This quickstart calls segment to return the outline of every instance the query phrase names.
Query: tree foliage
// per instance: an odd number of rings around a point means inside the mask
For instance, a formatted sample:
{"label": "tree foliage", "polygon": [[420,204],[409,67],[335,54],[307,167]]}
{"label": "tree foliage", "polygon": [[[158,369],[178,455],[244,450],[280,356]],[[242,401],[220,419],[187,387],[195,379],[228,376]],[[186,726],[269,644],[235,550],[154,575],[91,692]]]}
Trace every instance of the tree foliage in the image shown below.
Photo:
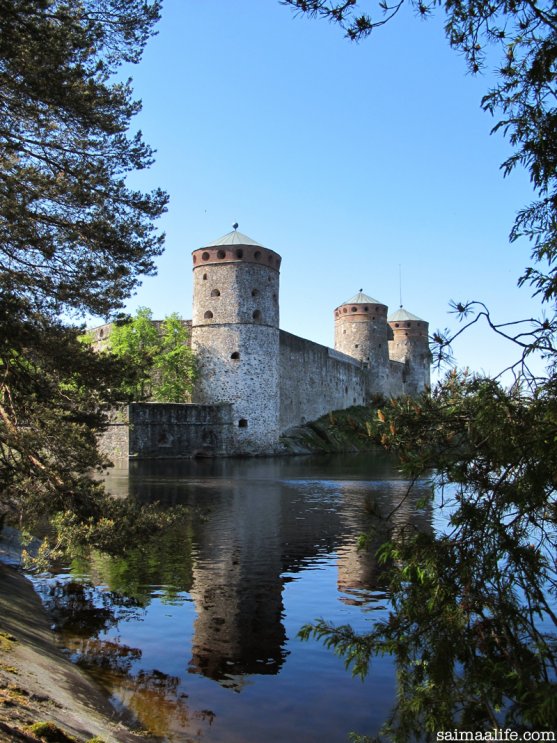
{"label": "tree foliage", "polygon": [[[33,315],[26,304],[21,305],[15,298],[2,297],[0,322],[3,328],[0,350],[0,369],[2,377],[0,403],[0,429],[2,436],[0,482],[2,510],[16,515],[21,522],[41,516],[49,510],[79,509],[82,495],[95,492],[82,466],[83,462],[102,463],[96,452],[95,429],[101,426],[105,407],[112,397],[107,381],[117,378],[118,370],[111,359],[97,359],[93,353],[82,348],[74,331],[39,314]],[[99,382],[97,388],[91,389],[91,376]]]}
{"label": "tree foliage", "polygon": [[313,633],[346,657],[355,673],[365,675],[372,657],[390,652],[396,658],[399,689],[396,707],[384,730],[396,741],[435,740],[436,731],[453,729],[476,730],[509,727],[519,731],[557,728],[557,567],[555,561],[557,542],[557,501],[555,497],[555,475],[557,468],[557,397],[554,380],[538,386],[534,395],[517,387],[507,390],[494,380],[453,373],[428,396],[393,400],[381,408],[369,425],[369,434],[399,455],[405,473],[412,481],[434,471],[432,482],[438,521],[445,520],[446,526],[428,534],[411,528],[396,532],[378,551],[379,560],[388,567],[392,609],[387,620],[376,624],[370,633],[360,636],[347,627],[333,627],[323,621],[303,630],[306,637]]}
{"label": "tree foliage", "polygon": [[123,360],[132,373],[130,378],[123,384],[122,389],[133,401],[152,399],[159,402],[173,402],[180,403],[190,401],[192,388],[196,373],[196,364],[189,342],[189,332],[180,316],[175,312],[159,323],[154,322],[151,309],[141,307],[134,317],[116,324],[109,337],[109,348],[112,353]]}
{"label": "tree foliage", "polygon": [[146,3],[141,0],[82,0],[78,3],[55,0],[0,0],[0,264],[2,289],[26,297],[35,310],[50,312],[87,311],[104,317],[120,305],[137,284],[139,275],[154,272],[153,258],[161,252],[162,237],[155,233],[153,221],[165,209],[166,195],[159,191],[145,195],[126,186],[126,174],[150,166],[153,154],[139,134],[127,135],[131,119],[140,107],[132,98],[130,82],[110,82],[121,63],[137,61],[159,11],[159,2]]}
{"label": "tree foliage", "polygon": [[[387,621],[377,623],[369,634],[359,635],[349,627],[333,627],[323,620],[304,628],[301,636],[315,635],[344,657],[355,673],[365,675],[374,656],[389,652],[396,658],[398,681],[397,703],[382,732],[395,741],[434,740],[441,730],[484,731],[507,726],[516,731],[557,729],[557,499],[557,356],[555,347],[557,280],[557,110],[556,105],[557,5],[550,1],[408,0],[420,16],[442,11],[449,45],[463,54],[472,73],[480,72],[499,50],[495,81],[481,103],[497,119],[493,131],[502,130],[514,149],[502,166],[505,175],[520,165],[528,170],[537,200],[520,210],[510,232],[511,241],[525,236],[532,244],[532,261],[518,281],[529,286],[542,302],[540,317],[494,323],[486,304],[478,301],[453,302],[453,310],[462,322],[460,330],[437,331],[431,341],[439,364],[452,359],[451,342],[471,325],[482,321],[517,347],[516,363],[506,370],[514,372],[514,383],[507,389],[498,379],[451,372],[428,397],[387,402],[368,424],[369,435],[397,453],[411,482],[418,478],[432,478],[432,501],[447,526],[430,535],[408,529],[391,537],[378,552],[380,560],[389,567],[392,608]],[[363,11],[360,0],[281,0],[297,11],[338,23],[350,39],[359,41],[396,16],[405,0],[389,6],[380,1],[377,19]],[[533,372],[529,361],[536,354],[546,361],[545,373]]]}
{"label": "tree foliage", "polygon": [[154,363],[155,371],[153,389],[153,398],[160,402],[191,402],[191,393],[197,373],[196,361],[191,349],[189,332],[178,313],[171,313],[162,323],[160,339],[160,348]]}
{"label": "tree foliage", "polygon": [[27,527],[57,511],[85,521],[118,511],[88,474],[107,463],[96,449],[94,432],[104,426],[106,407],[121,399],[122,370],[116,360],[97,354],[76,339],[77,331],[61,322],[59,316],[78,317],[88,313],[105,316],[117,310],[143,274],[154,273],[154,258],[161,252],[163,238],[155,230],[153,221],[165,211],[166,195],[158,189],[149,194],[128,188],[127,174],[150,166],[153,154],[139,133],[130,134],[131,119],[141,105],[133,100],[130,81],[116,81],[115,75],[124,64],[136,63],[159,15],[160,1],[128,0],[0,0],[0,464],[0,518],[8,514]]}
{"label": "tree foliage", "polygon": [[158,331],[153,322],[151,309],[140,307],[134,317],[116,323],[110,335],[108,345],[111,353],[125,361],[131,372],[131,377],[125,381],[122,390],[131,400],[145,400],[151,393],[151,375],[155,356],[159,341]]}

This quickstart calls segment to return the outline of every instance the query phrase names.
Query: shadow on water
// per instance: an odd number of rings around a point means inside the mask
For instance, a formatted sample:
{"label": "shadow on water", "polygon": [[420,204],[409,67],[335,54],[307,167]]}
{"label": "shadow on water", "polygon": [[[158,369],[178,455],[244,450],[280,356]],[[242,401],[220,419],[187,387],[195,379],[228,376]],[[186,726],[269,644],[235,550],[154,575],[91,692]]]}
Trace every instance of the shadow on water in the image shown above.
{"label": "shadow on water", "polygon": [[[382,573],[374,554],[385,535],[384,517],[396,508],[389,529],[431,529],[431,515],[415,507],[429,487],[424,481],[408,498],[408,483],[400,479],[394,462],[381,453],[375,454],[268,459],[131,462],[129,469],[113,469],[107,478],[108,487],[115,496],[189,507],[187,520],[147,547],[137,544],[123,559],[94,554],[39,586],[72,655],[110,689],[116,701],[131,708],[148,728],[172,741],[203,739],[214,741],[345,741],[348,730],[377,730],[391,706],[394,689],[392,662],[386,658],[363,683],[348,676],[341,662],[316,642],[300,643],[296,634],[302,624],[321,616],[362,629],[377,616],[384,616],[388,605]],[[374,534],[366,550],[358,549],[358,536],[363,533]]]}

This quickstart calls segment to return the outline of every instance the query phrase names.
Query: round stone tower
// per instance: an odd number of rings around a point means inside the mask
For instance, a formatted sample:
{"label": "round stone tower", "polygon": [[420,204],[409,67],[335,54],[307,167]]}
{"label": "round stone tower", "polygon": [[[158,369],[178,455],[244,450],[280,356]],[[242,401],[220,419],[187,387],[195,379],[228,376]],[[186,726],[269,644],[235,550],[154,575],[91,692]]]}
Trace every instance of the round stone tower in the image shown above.
{"label": "round stone tower", "polygon": [[195,403],[208,404],[231,403],[233,424],[230,453],[268,453],[276,446],[279,435],[279,276],[281,256],[235,230],[192,253],[194,282],[192,328],[192,348],[197,356],[199,368],[193,399]]}
{"label": "round stone tower", "polygon": [[389,341],[389,353],[391,360],[405,363],[405,369],[403,375],[405,393],[411,395],[418,394],[430,387],[430,377],[431,355],[428,338],[428,323],[402,307],[389,317],[388,322],[393,335]]}
{"label": "round stone tower", "polygon": [[335,328],[335,339],[334,346],[336,350],[353,357],[370,369],[371,389],[377,393],[383,392],[387,383],[389,368],[389,354],[388,341],[387,306],[360,291],[356,295],[342,304],[334,310]]}

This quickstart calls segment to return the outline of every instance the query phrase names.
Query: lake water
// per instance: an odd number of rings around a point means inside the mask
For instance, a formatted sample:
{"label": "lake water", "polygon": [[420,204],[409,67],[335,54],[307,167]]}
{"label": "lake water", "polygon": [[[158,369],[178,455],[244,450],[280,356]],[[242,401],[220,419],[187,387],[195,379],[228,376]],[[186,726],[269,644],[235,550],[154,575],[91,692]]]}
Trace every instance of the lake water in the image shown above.
{"label": "lake water", "polygon": [[159,501],[165,506],[180,504],[191,507],[187,522],[147,551],[138,546],[123,560],[94,554],[88,561],[76,561],[53,579],[39,579],[36,586],[53,614],[68,652],[107,688],[117,706],[126,706],[148,729],[172,742],[203,741],[214,743],[333,743],[346,741],[349,732],[376,733],[393,705],[394,671],[390,658],[377,659],[364,683],[346,672],[343,660],[314,640],[303,642],[298,638],[299,627],[319,617],[363,631],[387,613],[388,601],[381,572],[373,553],[382,539],[375,535],[368,550],[358,550],[358,537],[378,526],[377,514],[387,515],[396,507],[392,528],[431,528],[431,515],[415,507],[429,486],[424,481],[407,497],[408,483],[399,476],[395,463],[380,452],[367,454],[240,460],[132,463],[129,469],[114,469],[106,480],[112,493],[145,502]]}

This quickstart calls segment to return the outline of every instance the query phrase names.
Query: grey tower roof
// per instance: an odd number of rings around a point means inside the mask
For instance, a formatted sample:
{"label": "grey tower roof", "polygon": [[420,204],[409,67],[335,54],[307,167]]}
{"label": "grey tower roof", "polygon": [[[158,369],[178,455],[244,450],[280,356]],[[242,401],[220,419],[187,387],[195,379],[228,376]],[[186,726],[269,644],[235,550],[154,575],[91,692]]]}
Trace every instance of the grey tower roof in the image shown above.
{"label": "grey tower roof", "polygon": [[425,321],[401,307],[401,308],[388,317],[388,322],[412,321],[416,321],[425,322]]}
{"label": "grey tower roof", "polygon": [[355,296],[342,303],[342,305],[353,304],[384,304],[364,293],[360,290]]}
{"label": "grey tower roof", "polygon": [[211,242],[203,247],[210,247],[230,245],[251,245],[260,247],[264,247],[259,243],[242,233],[235,230],[233,230],[220,238]]}

